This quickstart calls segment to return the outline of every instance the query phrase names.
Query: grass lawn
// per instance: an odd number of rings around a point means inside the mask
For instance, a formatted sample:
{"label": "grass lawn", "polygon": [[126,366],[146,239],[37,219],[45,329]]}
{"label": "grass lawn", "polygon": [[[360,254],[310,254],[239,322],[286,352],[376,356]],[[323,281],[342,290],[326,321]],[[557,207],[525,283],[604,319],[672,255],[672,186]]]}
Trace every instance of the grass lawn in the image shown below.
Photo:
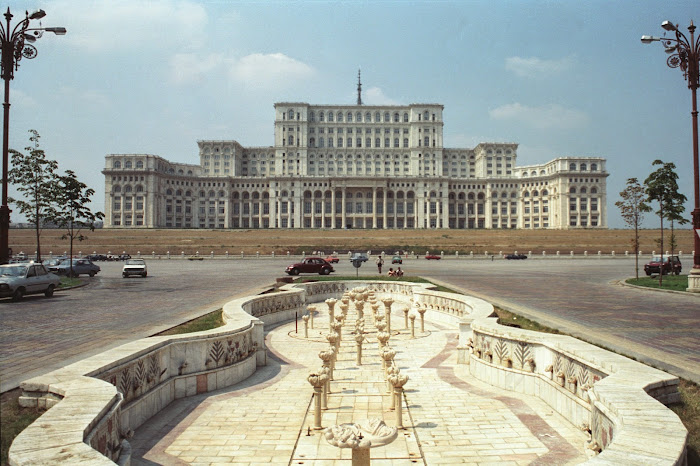
{"label": "grass lawn", "polygon": [[626,280],[626,283],[638,286],[660,289],[677,291],[681,291],[685,292],[688,287],[688,275],[664,275],[662,279],[662,287],[659,286],[659,280],[658,276],[650,277],[647,276],[636,279],[630,279]]}

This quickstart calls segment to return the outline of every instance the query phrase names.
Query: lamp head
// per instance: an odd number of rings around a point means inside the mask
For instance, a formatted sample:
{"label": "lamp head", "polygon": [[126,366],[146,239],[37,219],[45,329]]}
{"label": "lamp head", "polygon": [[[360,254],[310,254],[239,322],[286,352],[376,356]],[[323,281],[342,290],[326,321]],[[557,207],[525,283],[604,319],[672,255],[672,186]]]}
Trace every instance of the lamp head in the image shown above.
{"label": "lamp head", "polygon": [[46,12],[44,10],[40,9],[35,11],[30,15],[28,16],[30,20],[40,19],[46,16]]}
{"label": "lamp head", "polygon": [[660,38],[652,36],[647,35],[643,35],[641,38],[641,42],[645,44],[649,44],[655,41],[659,41],[661,39]]}
{"label": "lamp head", "polygon": [[67,32],[66,28],[62,27],[48,27],[43,29],[46,31],[51,32],[52,32],[57,35],[65,35]]}
{"label": "lamp head", "polygon": [[664,30],[669,31],[675,31],[678,29],[677,28],[671,21],[667,20],[665,21],[663,21],[661,25]]}

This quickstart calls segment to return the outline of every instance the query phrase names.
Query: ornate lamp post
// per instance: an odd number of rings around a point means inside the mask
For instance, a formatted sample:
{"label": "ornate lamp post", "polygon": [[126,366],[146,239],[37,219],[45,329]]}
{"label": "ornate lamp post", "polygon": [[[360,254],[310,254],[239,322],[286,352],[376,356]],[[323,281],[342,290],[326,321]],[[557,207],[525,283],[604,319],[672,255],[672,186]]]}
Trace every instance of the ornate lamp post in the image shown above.
{"label": "ornate lamp post", "polygon": [[66,35],[66,29],[62,27],[30,28],[30,21],[43,18],[46,14],[42,9],[30,14],[25,11],[25,18],[12,28],[10,22],[13,16],[9,8],[4,15],[6,19],[6,26],[0,20],[1,64],[0,76],[4,81],[4,101],[3,105],[4,113],[2,157],[2,204],[0,208],[0,264],[5,264],[9,262],[9,236],[10,210],[8,206],[8,149],[9,127],[9,96],[10,82],[14,77],[14,71],[18,68],[20,60],[24,57],[28,59],[34,59],[38,52],[32,43],[42,36],[45,31],[52,32],[57,35]]}
{"label": "ornate lamp post", "polygon": [[661,25],[665,31],[675,33],[675,37],[666,37],[642,36],[641,41],[646,44],[658,41],[664,46],[666,52],[670,55],[667,60],[667,65],[672,68],[680,68],[691,90],[692,98],[692,129],[693,145],[694,209],[692,213],[694,236],[694,266],[689,274],[687,291],[700,293],[700,183],[698,145],[698,124],[697,91],[699,84],[699,61],[700,37],[696,40],[694,33],[696,28],[691,20],[688,30],[690,34],[689,39],[679,30],[678,26],[669,21],[664,21]]}

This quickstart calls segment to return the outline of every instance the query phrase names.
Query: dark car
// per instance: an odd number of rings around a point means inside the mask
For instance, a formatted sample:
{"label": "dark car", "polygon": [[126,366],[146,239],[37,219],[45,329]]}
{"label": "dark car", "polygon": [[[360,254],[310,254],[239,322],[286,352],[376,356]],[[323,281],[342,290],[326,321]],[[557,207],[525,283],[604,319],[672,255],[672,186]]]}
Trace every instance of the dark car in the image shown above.
{"label": "dark car", "polygon": [[306,257],[301,262],[290,265],[286,268],[285,272],[290,275],[297,275],[301,273],[317,273],[321,275],[327,275],[334,271],[332,265],[322,258],[318,257]]}
{"label": "dark car", "polygon": [[528,256],[524,254],[508,254],[504,256],[505,259],[510,260],[523,260],[528,258]]}
{"label": "dark car", "polygon": [[[682,265],[679,257],[675,255],[672,256],[663,256],[663,274],[665,275],[671,273],[678,275],[682,272]],[[658,275],[661,268],[661,256],[655,256],[644,266],[644,270],[647,276],[654,274]]]}
{"label": "dark car", "polygon": [[430,260],[440,260],[441,258],[441,256],[436,254],[426,254],[425,257],[425,259]]}
{"label": "dark car", "polygon": [[402,260],[401,256],[396,255],[392,257],[392,259],[391,263],[394,264],[402,264]]}
{"label": "dark car", "polygon": [[[76,277],[82,274],[86,274],[92,277],[96,275],[101,270],[99,266],[95,265],[90,259],[85,258],[81,259],[72,259],[72,276]],[[55,274],[69,276],[71,275],[71,264],[69,260],[63,260],[55,269]],[[54,267],[49,267],[53,271]]]}

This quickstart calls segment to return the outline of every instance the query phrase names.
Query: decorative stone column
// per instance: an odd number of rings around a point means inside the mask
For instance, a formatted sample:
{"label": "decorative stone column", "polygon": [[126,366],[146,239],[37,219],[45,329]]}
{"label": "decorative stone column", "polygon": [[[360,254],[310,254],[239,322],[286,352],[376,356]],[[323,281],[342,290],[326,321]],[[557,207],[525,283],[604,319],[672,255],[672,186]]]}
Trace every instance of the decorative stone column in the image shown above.
{"label": "decorative stone column", "polygon": [[415,338],[415,324],[416,314],[414,313],[410,313],[409,318],[411,322],[411,338]]}
{"label": "decorative stone column", "polygon": [[403,308],[404,316],[405,330],[408,330],[409,326],[408,325],[408,316],[409,310],[408,306]]}
{"label": "decorative stone column", "polygon": [[309,326],[309,315],[303,315],[302,318],[304,325],[304,338],[309,338],[308,330]]}
{"label": "decorative stone column", "polygon": [[332,332],[326,335],[326,339],[332,347],[333,347],[337,349],[338,347],[338,337],[336,333]]}
{"label": "decorative stone column", "polygon": [[314,423],[313,430],[319,430],[323,429],[321,422],[322,390],[324,385],[327,381],[327,376],[322,374],[310,373],[307,379],[314,389]]}
{"label": "decorative stone column", "polygon": [[390,338],[390,334],[386,332],[379,332],[377,335],[377,339],[379,343],[379,348],[381,349],[385,347],[387,343]]}
{"label": "decorative stone column", "polygon": [[397,352],[392,348],[386,345],[380,352],[380,356],[382,360],[382,368],[385,370],[392,365],[393,360]]}
{"label": "decorative stone column", "polygon": [[328,349],[320,351],[318,356],[322,361],[324,367],[328,367],[330,370],[329,376],[331,381],[333,378],[333,361],[335,353],[333,347],[329,347]]}
{"label": "decorative stone column", "polygon": [[387,332],[391,334],[391,305],[393,304],[394,300],[390,298],[386,298],[382,300],[382,302],[385,307],[385,311],[387,326]]}
{"label": "decorative stone column", "polygon": [[373,419],[363,420],[353,424],[350,423],[332,426],[325,429],[324,436],[328,443],[339,448],[352,448],[352,466],[370,466],[370,448],[387,445],[394,441],[397,437],[398,432],[396,428],[387,426],[381,419]]}
{"label": "decorative stone column", "polygon": [[331,326],[332,331],[337,334],[337,339],[336,348],[338,348],[342,339],[342,334],[341,336],[342,329],[342,325],[337,319],[337,318],[342,316],[336,316],[336,322],[332,323]]}
{"label": "decorative stone column", "polygon": [[334,298],[330,298],[324,301],[327,305],[329,310],[329,323],[333,322],[334,316],[334,310],[335,306],[338,301],[338,300]]}
{"label": "decorative stone column", "polygon": [[331,379],[330,375],[331,371],[330,368],[324,365],[321,369],[319,373],[326,376],[328,381],[323,385],[322,394],[321,400],[322,400],[321,406],[322,410],[328,410],[328,395],[330,391],[330,385]]}
{"label": "decorative stone column", "polygon": [[363,313],[364,305],[364,301],[359,301],[355,303],[356,311],[357,309],[358,319],[363,319],[364,317],[364,311]]}
{"label": "decorative stone column", "polygon": [[427,308],[422,307],[418,307],[417,310],[420,316],[420,321],[421,333],[425,333],[424,318],[424,316],[427,310]]}
{"label": "decorative stone column", "polygon": [[395,414],[396,416],[396,429],[403,429],[404,427],[402,421],[402,398],[403,388],[409,379],[407,375],[401,374],[400,372],[392,374],[388,377],[389,381],[393,387],[394,391]]}
{"label": "decorative stone column", "polygon": [[356,357],[356,365],[361,367],[362,363],[362,344],[365,339],[364,335],[361,333],[357,333],[355,336],[357,354]]}

